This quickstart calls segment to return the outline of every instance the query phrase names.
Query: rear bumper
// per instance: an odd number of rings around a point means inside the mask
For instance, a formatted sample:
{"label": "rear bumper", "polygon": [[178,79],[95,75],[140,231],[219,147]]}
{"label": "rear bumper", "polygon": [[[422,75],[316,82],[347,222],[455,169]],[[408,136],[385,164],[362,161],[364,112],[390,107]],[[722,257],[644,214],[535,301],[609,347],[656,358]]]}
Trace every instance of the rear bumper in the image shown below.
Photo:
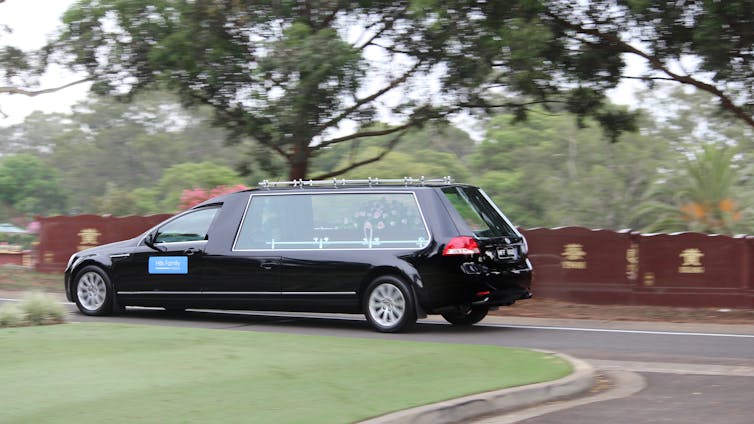
{"label": "rear bumper", "polygon": [[526,267],[509,271],[487,275],[480,276],[475,280],[473,297],[469,301],[472,305],[501,306],[507,306],[512,304],[519,300],[529,299],[534,295],[530,292],[532,276],[531,267],[528,263]]}
{"label": "rear bumper", "polygon": [[423,307],[429,313],[440,312],[445,309],[465,305],[487,306],[491,307],[508,306],[519,300],[528,299],[533,296],[530,290],[532,277],[532,265],[527,261],[507,270],[491,270],[472,262],[462,264],[459,272],[437,278],[432,281],[440,284],[427,284],[420,298]]}
{"label": "rear bumper", "polygon": [[512,292],[497,290],[499,291],[491,292],[488,294],[477,294],[478,300],[472,301],[471,304],[477,306],[488,306],[492,307],[503,306],[509,306],[519,300],[524,300],[533,297],[533,295],[530,291],[526,290]]}

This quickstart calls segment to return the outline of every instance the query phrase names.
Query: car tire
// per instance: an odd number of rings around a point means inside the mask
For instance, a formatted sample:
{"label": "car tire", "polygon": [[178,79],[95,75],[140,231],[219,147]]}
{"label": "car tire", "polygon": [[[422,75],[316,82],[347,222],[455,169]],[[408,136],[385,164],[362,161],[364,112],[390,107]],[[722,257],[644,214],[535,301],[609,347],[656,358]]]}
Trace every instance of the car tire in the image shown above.
{"label": "car tire", "polygon": [[73,295],[76,305],[83,314],[95,316],[107,315],[112,312],[114,291],[112,284],[106,272],[99,267],[90,265],[83,268],[76,275],[73,290]]}
{"label": "car tire", "polygon": [[381,276],[370,283],[365,290],[363,301],[364,314],[372,327],[380,332],[390,333],[408,330],[415,325],[417,318],[416,311],[411,289],[403,280],[394,276]]}
{"label": "car tire", "polygon": [[465,306],[459,306],[452,309],[452,310],[441,313],[444,319],[453,325],[460,326],[468,326],[476,324],[486,317],[489,311],[489,307],[472,306],[469,305]]}

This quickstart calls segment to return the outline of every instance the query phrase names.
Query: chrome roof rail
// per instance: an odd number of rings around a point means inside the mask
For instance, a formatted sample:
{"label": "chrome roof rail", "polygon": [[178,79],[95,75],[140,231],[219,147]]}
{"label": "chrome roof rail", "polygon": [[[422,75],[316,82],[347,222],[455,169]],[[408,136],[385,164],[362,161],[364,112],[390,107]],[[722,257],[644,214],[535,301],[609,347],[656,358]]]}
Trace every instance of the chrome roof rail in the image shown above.
{"label": "chrome roof rail", "polygon": [[382,179],[370,177],[366,179],[340,179],[334,178],[330,180],[306,180],[300,179],[289,181],[270,181],[265,179],[258,184],[261,188],[282,187],[289,187],[298,188],[322,186],[340,187],[352,185],[355,186],[367,186],[371,187],[383,185],[423,186],[430,184],[441,184],[446,185],[454,183],[453,178],[449,176],[433,179],[427,179],[423,176],[419,178],[405,177],[401,179]]}

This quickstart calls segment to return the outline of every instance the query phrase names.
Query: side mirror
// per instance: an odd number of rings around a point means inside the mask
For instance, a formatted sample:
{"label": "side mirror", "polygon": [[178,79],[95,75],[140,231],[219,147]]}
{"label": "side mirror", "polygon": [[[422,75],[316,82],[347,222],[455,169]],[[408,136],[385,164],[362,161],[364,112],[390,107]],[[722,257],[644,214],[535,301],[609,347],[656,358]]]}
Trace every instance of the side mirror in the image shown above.
{"label": "side mirror", "polygon": [[156,251],[160,252],[164,252],[165,250],[163,247],[155,245],[155,241],[157,237],[158,233],[156,229],[155,231],[151,232],[145,236],[144,240],[144,244],[150,248]]}

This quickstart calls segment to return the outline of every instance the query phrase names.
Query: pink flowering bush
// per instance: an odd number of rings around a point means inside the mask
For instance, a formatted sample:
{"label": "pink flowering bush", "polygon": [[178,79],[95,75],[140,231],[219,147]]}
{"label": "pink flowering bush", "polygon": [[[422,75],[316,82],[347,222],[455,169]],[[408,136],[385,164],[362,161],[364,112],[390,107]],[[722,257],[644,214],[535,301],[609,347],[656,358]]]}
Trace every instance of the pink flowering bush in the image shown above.
{"label": "pink flowering bush", "polygon": [[188,209],[209,199],[225,194],[249,189],[245,185],[239,184],[232,186],[221,185],[209,190],[201,188],[185,189],[181,195],[179,209],[184,210]]}

